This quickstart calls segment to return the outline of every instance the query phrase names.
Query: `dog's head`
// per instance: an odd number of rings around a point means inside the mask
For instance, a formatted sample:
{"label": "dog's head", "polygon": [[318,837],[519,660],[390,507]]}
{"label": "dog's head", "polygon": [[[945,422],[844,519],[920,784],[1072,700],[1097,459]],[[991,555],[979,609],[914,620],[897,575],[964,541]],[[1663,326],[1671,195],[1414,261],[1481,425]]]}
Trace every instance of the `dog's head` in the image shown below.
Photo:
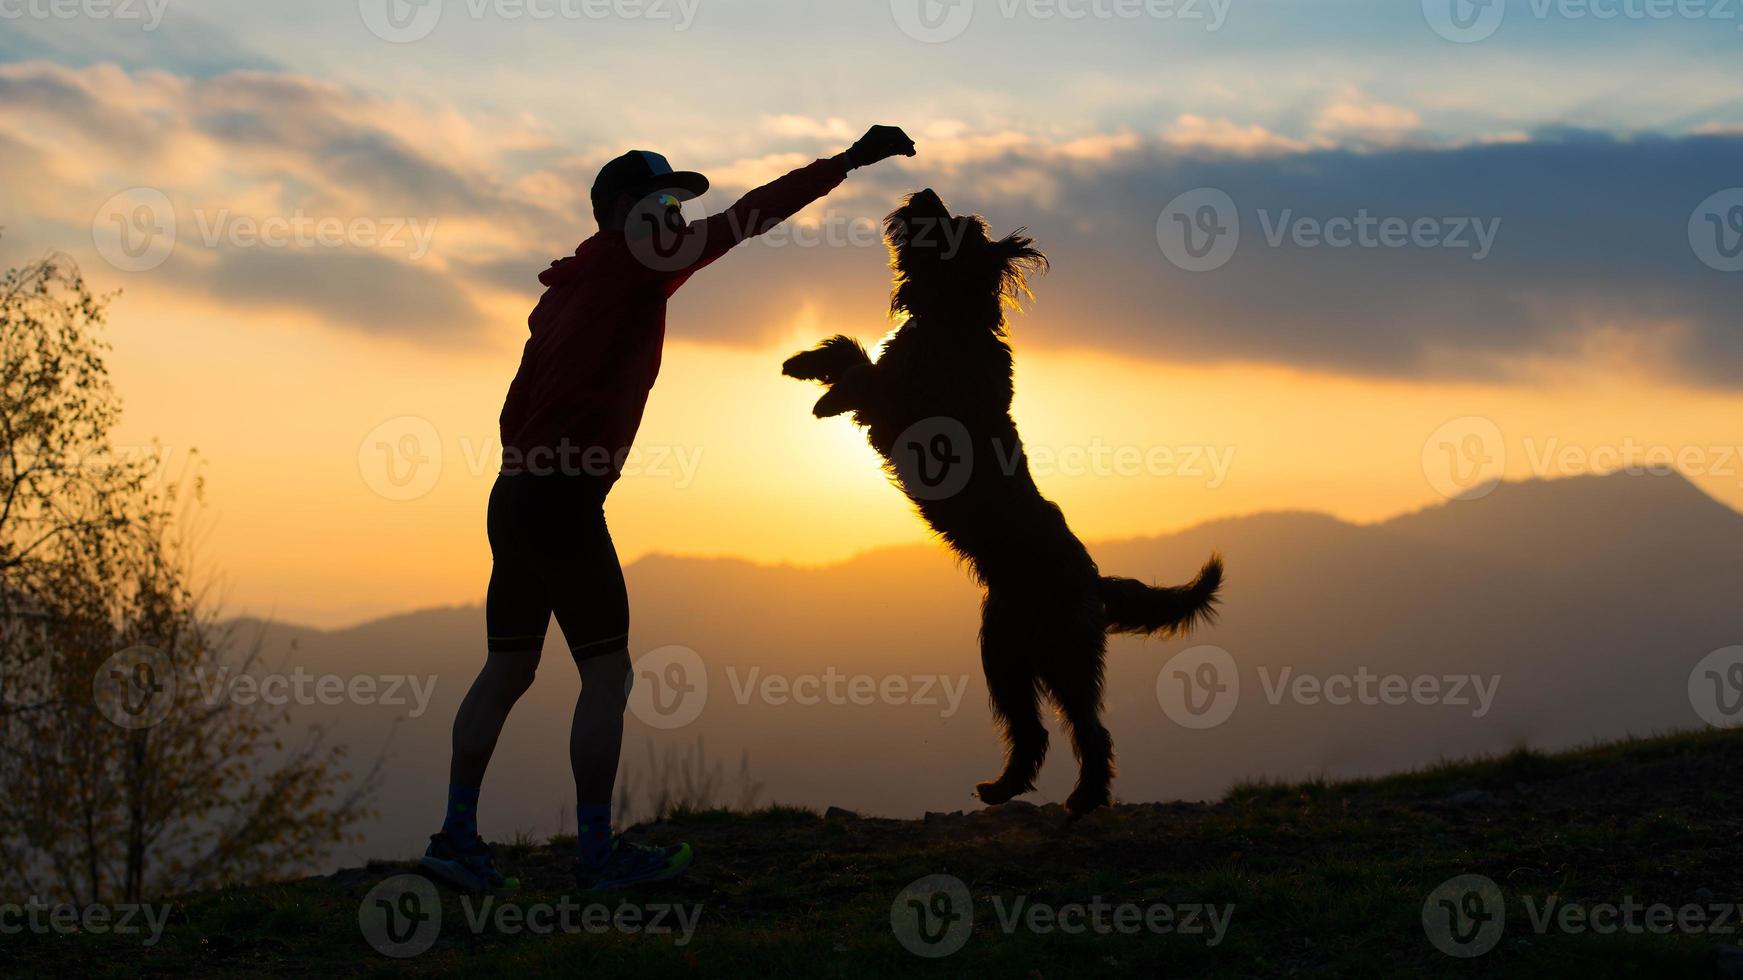
{"label": "dog's head", "polygon": [[896,281],[891,306],[892,313],[918,314],[949,309],[964,311],[991,300],[995,330],[1003,326],[998,304],[1029,295],[1027,276],[1046,268],[1046,259],[1021,228],[997,241],[989,237],[987,223],[978,215],[953,216],[937,194],[929,188],[910,195],[886,220],[885,231]]}

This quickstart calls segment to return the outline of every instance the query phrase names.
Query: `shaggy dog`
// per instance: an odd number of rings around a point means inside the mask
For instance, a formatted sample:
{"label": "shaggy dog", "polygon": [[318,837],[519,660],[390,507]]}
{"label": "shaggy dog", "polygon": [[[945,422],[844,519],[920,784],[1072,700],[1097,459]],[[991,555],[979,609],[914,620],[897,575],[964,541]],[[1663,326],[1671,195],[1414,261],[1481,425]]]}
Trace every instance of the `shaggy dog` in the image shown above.
{"label": "shaggy dog", "polygon": [[875,364],[855,340],[839,335],[785,361],[783,374],[829,386],[813,410],[821,418],[852,412],[897,483],[937,534],[966,562],[985,589],[980,644],[992,709],[1003,730],[1007,758],[1002,775],[975,788],[983,803],[999,804],[1032,790],[1049,742],[1038,704],[1043,691],[1051,698],[1068,729],[1081,770],[1065,806],[1076,816],[1109,804],[1114,758],[1111,740],[1100,719],[1107,632],[1178,636],[1213,617],[1222,575],[1221,559],[1213,554],[1189,585],[1159,589],[1132,579],[1103,576],[1056,506],[1041,495],[1031,476],[1010,409],[1013,392],[1012,352],[1005,338],[1004,307],[1028,295],[1027,275],[1045,269],[1046,260],[1021,230],[994,242],[980,216],[952,216],[932,189],[913,194],[885,222],[895,283],[890,312],[907,320],[887,339]]}

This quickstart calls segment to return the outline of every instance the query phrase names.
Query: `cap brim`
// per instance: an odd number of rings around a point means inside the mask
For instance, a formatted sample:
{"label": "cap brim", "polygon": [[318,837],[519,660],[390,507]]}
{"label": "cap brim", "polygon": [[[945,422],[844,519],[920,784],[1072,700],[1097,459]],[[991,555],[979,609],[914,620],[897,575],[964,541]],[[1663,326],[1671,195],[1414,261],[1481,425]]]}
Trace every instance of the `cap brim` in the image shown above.
{"label": "cap brim", "polygon": [[710,186],[707,178],[702,173],[683,171],[649,177],[639,188],[645,193],[660,191],[668,192],[681,201],[687,201],[701,196],[706,193]]}

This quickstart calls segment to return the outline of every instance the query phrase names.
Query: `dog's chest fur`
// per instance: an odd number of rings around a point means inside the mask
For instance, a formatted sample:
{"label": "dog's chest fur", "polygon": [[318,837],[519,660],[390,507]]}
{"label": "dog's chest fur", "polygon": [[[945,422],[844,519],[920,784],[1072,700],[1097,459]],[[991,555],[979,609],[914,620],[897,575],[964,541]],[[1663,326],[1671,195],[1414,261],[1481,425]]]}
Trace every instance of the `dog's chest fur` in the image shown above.
{"label": "dog's chest fur", "polygon": [[916,316],[905,323],[883,346],[877,363],[886,380],[879,407],[867,421],[872,444],[888,459],[890,445],[905,429],[923,420],[942,417],[960,423],[977,443],[998,438],[1007,456],[1019,447],[1015,425],[1009,414],[1013,395],[1013,361],[1010,346],[989,330],[928,321]]}

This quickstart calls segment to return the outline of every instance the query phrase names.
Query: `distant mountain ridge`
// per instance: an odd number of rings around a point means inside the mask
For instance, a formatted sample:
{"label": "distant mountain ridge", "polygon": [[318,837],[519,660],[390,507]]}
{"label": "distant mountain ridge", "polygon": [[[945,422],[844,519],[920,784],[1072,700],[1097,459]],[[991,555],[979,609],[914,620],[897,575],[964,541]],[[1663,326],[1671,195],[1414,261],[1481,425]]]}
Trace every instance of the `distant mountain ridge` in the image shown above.
{"label": "distant mountain ridge", "polygon": [[[1162,582],[1184,581],[1212,547],[1224,553],[1230,570],[1219,624],[1183,641],[1114,640],[1109,648],[1108,718],[1122,765],[1115,792],[1129,801],[1210,798],[1241,779],[1371,775],[1525,744],[1547,749],[1703,724],[1688,702],[1689,669],[1708,652],[1743,641],[1743,518],[1677,475],[1616,475],[1501,484],[1490,494],[1362,526],[1303,511],[1220,519],[1166,536],[1095,543],[1091,548],[1104,571]],[[692,745],[699,735],[730,776],[745,752],[766,801],[840,806],[893,816],[973,806],[968,788],[996,768],[1000,750],[987,712],[975,638],[979,592],[966,575],[934,545],[880,549],[820,568],[654,555],[629,566],[635,654],[676,645],[695,651],[708,687],[696,721],[669,731],[631,717],[625,752],[625,774],[644,772],[649,749]],[[482,609],[464,605],[407,613],[332,632],[268,624],[269,659],[313,672],[432,675],[436,694],[417,718],[387,706],[314,706],[298,713],[352,744],[360,763],[392,734],[387,791],[360,855],[402,853],[431,831],[446,781],[448,724],[482,656]],[[565,735],[578,681],[553,625],[539,680],[509,724],[487,784],[480,818],[495,837],[520,829],[554,830],[570,798]],[[1205,730],[1183,727],[1162,707],[1158,677],[1176,653],[1206,644],[1228,651],[1241,688],[1226,721]],[[958,705],[816,703],[774,699],[750,680],[806,681],[826,674],[884,679],[941,675],[967,688]],[[1305,702],[1288,685],[1337,683],[1363,675],[1495,681],[1494,703],[1478,718],[1475,705]],[[1034,801],[1062,800],[1071,776],[1068,742],[1058,738]]]}

